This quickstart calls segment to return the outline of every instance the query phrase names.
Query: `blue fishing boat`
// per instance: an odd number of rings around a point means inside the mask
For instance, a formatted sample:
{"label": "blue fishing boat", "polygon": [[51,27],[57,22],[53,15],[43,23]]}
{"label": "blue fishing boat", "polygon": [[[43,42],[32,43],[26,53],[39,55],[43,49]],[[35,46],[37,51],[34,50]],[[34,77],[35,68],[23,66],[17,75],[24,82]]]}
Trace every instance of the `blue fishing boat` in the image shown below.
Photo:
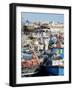
{"label": "blue fishing boat", "polygon": [[[46,53],[47,56],[44,58],[43,66],[41,67],[46,71],[44,72],[48,74],[46,75],[52,75],[50,76],[55,75],[53,76],[57,75],[60,76],[58,75],[62,75],[63,77],[64,73],[64,59],[63,61],[64,57],[64,48],[51,48],[51,53]],[[57,55],[53,60],[53,56],[56,52]],[[55,64],[52,63],[55,62]],[[55,59],[55,60],[54,61],[54,59]]]}

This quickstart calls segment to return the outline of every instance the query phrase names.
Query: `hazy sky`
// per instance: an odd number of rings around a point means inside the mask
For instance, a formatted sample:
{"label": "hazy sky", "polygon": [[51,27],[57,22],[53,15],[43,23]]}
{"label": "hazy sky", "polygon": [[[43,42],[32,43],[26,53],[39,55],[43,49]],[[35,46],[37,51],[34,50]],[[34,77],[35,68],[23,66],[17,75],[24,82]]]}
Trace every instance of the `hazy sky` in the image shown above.
{"label": "hazy sky", "polygon": [[57,22],[64,23],[64,15],[63,14],[59,14],[45,13],[34,13],[26,12],[22,12],[21,15],[21,20],[23,24],[27,19],[31,22],[36,22],[41,21],[39,22],[44,21],[51,22],[49,21]]}

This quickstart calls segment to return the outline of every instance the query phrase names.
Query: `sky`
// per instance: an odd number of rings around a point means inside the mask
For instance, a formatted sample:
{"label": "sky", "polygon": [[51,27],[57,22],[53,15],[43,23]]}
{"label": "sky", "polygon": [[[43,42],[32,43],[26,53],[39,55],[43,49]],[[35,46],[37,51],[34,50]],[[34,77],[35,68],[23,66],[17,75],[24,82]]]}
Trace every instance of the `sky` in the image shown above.
{"label": "sky", "polygon": [[49,22],[52,21],[56,23],[58,22],[63,23],[64,23],[64,15],[63,14],[59,14],[45,13],[36,13],[26,12],[22,12],[21,15],[21,22],[24,23],[25,23],[26,20],[29,20],[31,22],[40,22],[38,21],[42,22],[45,21]]}

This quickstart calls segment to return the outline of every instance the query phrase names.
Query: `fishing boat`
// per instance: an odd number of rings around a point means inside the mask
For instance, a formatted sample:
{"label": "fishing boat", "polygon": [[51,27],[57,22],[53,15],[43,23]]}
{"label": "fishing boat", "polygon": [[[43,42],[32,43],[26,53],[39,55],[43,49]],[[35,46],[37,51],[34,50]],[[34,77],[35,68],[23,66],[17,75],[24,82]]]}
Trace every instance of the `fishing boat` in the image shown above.
{"label": "fishing boat", "polygon": [[34,50],[33,51],[31,47],[29,50],[26,50],[24,49],[21,56],[22,56],[21,66],[22,70],[21,71],[21,75],[22,77],[26,76],[30,76],[37,73],[39,71],[36,69],[39,69],[40,63],[35,51]]}
{"label": "fishing boat", "polygon": [[[49,56],[45,58],[46,63],[45,61],[43,64],[43,66],[41,66],[44,70],[45,68],[45,72],[47,73],[47,75],[55,76],[56,75],[61,76],[62,75],[63,77],[64,73],[64,59],[63,61],[64,57],[64,48],[51,48],[52,53],[47,54],[48,56],[49,54]],[[59,56],[55,56],[54,58],[52,58],[52,54],[53,56],[55,52],[60,54],[57,55]],[[50,60],[49,58],[50,56]]]}

